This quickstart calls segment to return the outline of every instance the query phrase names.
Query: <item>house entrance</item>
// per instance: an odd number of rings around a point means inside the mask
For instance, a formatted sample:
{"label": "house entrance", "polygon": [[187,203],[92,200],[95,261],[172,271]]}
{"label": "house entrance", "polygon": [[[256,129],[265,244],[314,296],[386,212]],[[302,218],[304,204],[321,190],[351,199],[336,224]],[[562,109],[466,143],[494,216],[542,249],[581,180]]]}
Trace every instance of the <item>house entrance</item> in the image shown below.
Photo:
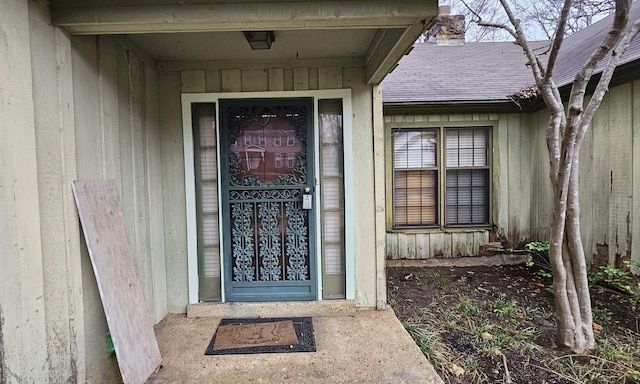
{"label": "house entrance", "polygon": [[315,300],[317,281],[315,246],[315,223],[312,198],[314,185],[313,104],[310,98],[290,99],[249,99],[220,101],[220,138],[224,276],[226,301],[260,301]]}

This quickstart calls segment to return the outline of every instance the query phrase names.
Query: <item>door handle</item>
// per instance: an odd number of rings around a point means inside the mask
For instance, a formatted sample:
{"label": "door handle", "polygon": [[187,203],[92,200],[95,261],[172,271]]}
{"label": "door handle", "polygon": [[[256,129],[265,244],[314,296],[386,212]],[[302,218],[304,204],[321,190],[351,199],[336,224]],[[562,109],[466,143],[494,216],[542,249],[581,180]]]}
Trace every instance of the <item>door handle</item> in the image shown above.
{"label": "door handle", "polygon": [[304,190],[304,194],[301,196],[303,197],[302,202],[302,209],[307,210],[313,209],[312,208],[313,203],[312,202],[311,187],[305,187]]}

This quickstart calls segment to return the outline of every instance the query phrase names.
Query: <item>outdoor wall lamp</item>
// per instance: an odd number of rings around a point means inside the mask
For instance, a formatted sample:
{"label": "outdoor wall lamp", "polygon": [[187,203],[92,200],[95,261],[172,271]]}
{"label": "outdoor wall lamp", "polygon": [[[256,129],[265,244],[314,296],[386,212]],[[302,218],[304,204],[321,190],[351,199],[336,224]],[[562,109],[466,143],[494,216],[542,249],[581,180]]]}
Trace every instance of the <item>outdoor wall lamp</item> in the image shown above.
{"label": "outdoor wall lamp", "polygon": [[270,49],[272,44],[275,40],[275,35],[273,31],[243,31],[243,34],[253,50],[257,50]]}

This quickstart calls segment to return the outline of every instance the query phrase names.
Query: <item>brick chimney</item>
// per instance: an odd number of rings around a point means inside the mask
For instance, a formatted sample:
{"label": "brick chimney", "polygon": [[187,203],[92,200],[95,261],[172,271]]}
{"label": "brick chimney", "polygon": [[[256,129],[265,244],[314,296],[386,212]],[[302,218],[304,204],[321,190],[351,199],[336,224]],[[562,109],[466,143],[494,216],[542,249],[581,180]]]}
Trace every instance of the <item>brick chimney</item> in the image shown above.
{"label": "brick chimney", "polygon": [[431,29],[428,34],[428,41],[433,43],[434,42],[438,45],[463,45],[465,40],[465,20],[464,15],[450,15],[451,7],[447,5],[439,6],[439,17],[438,21]]}

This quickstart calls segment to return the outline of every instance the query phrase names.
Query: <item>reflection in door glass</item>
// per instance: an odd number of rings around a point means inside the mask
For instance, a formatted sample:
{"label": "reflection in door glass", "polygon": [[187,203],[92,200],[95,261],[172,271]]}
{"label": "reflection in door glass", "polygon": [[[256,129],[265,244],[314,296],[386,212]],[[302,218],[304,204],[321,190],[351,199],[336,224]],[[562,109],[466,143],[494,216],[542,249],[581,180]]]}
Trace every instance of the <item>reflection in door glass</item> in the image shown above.
{"label": "reflection in door glass", "polygon": [[262,115],[246,121],[240,129],[238,140],[231,145],[229,149],[236,156],[242,170],[248,175],[260,178],[266,185],[272,185],[279,177],[289,174],[296,166],[297,161],[302,159],[300,155],[305,144],[297,137],[295,129],[290,121],[280,117],[269,115]]}

